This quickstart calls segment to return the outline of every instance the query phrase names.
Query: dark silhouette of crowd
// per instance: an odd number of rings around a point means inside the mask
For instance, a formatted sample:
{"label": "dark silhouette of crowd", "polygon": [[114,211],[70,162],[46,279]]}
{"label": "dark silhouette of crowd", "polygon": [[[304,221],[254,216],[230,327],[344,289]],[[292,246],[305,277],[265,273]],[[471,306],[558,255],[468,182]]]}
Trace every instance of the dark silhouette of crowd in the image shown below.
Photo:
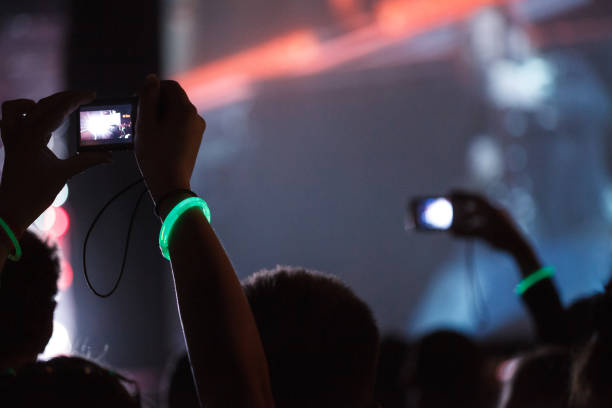
{"label": "dark silhouette of crowd", "polygon": [[[578,301],[566,308],[562,305],[550,272],[508,214],[477,194],[454,192],[449,195],[457,215],[450,231],[458,237],[477,238],[513,257],[520,275],[520,298],[531,317],[537,337],[532,343],[496,348],[486,346],[461,333],[443,328],[412,343],[395,334],[381,337],[370,308],[347,285],[331,275],[291,266],[261,271],[240,282],[203,209],[202,201],[190,190],[190,181],[206,125],[179,84],[149,75],[140,91],[135,157],[164,228],[170,228],[165,249],[171,264],[187,352],[176,361],[164,402],[168,407],[373,407],[464,408],[497,407],[581,408],[612,407],[612,284],[602,293]],[[96,95],[86,92],[62,92],[37,101],[22,99],[2,103],[2,140],[6,155],[0,189],[0,406],[12,407],[142,407],[138,384],[117,372],[78,356],[57,357],[47,361],[36,361],[51,336],[59,267],[56,249],[26,229],[46,209],[69,178],[96,165],[109,162],[112,156],[103,152],[86,152],[61,160],[46,147],[52,132],[79,106],[93,100]]]}

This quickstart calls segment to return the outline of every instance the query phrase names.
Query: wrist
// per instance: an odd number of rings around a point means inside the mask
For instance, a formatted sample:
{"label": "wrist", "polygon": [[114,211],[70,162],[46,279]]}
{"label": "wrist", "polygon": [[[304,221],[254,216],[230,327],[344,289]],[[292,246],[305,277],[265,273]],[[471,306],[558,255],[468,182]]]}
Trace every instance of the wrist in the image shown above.
{"label": "wrist", "polygon": [[151,181],[149,178],[145,177],[145,182],[149,190],[149,192],[154,202],[157,204],[159,200],[169,193],[176,190],[189,190],[191,189],[189,181],[179,181],[179,179],[175,177],[168,177],[168,179]]}
{"label": "wrist", "polygon": [[19,243],[27,227],[26,222],[18,222],[14,212],[4,210],[0,210],[0,223],[2,226],[0,229],[0,248],[2,248],[3,254],[7,254],[8,258],[14,261],[18,261],[21,256],[21,249]]}
{"label": "wrist", "polygon": [[158,197],[163,200],[160,202],[155,202],[158,215],[163,222],[169,213],[175,206],[185,199],[194,196],[185,191],[180,191],[183,189],[178,189],[177,193],[169,195],[162,196]]}
{"label": "wrist", "polygon": [[531,246],[524,242],[522,242],[520,246],[519,244],[510,251],[512,255],[519,267],[521,271],[521,275],[526,276],[543,267],[539,258]]}
{"label": "wrist", "polygon": [[[30,223],[26,221],[24,216],[21,216],[16,208],[11,206],[5,202],[0,205],[0,216],[7,224],[13,232],[18,240],[22,237],[28,227]],[[12,244],[6,235],[0,233],[2,244],[8,243],[9,247],[12,247]],[[0,202],[2,199],[0,196]]]}
{"label": "wrist", "polygon": [[42,212],[37,210],[34,206],[36,202],[30,197],[24,196],[25,192],[15,189],[7,188],[5,184],[0,187],[0,216],[8,225],[19,240],[29,226],[38,218]]}
{"label": "wrist", "polygon": [[517,295],[522,296],[531,288],[539,283],[544,280],[552,278],[554,275],[554,267],[548,266],[533,271],[528,275],[523,277],[523,278],[516,287],[515,291]]}
{"label": "wrist", "polygon": [[[210,209],[205,201],[201,198],[196,196],[190,191],[184,191],[177,194],[171,194],[174,196],[169,201],[173,203],[182,196],[187,195],[188,197],[180,200],[177,204],[176,203],[168,213],[169,206],[164,206],[165,219],[160,230],[159,240],[159,244],[162,254],[167,260],[171,260],[170,253],[170,240],[174,234],[175,227],[183,229],[179,226],[186,224],[178,220],[189,216],[189,214],[194,215],[199,211],[200,217],[203,215],[208,223],[210,223],[211,217]],[[184,230],[182,231],[187,231],[190,229]]]}

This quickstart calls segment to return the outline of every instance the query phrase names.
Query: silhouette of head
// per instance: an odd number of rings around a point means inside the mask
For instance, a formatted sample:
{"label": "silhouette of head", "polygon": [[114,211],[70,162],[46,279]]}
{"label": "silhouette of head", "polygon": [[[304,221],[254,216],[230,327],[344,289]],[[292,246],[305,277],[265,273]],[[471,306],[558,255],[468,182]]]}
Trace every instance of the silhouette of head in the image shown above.
{"label": "silhouette of head", "polygon": [[336,278],[302,269],[278,266],[275,270],[257,272],[243,283],[244,290],[254,315],[268,361],[273,392],[277,407],[367,407],[372,405],[377,361],[379,336],[377,327],[369,307],[348,288]]}
{"label": "silhouette of head", "polygon": [[48,245],[31,232],[26,232],[21,239],[21,244],[23,252],[22,258],[17,262],[7,261],[0,277],[0,334],[0,369],[15,368],[21,364],[35,360],[38,354],[43,351],[51,336],[53,328],[53,315],[56,304],[54,297],[57,293],[57,281],[60,271],[56,248]]}
{"label": "silhouette of head", "polygon": [[569,401],[570,380],[572,359],[569,351],[563,348],[545,348],[528,354],[520,358],[515,372],[512,377],[503,387],[499,404],[499,408],[567,408]]}
{"label": "silhouette of head", "polygon": [[481,356],[478,346],[468,338],[457,332],[440,330],[424,337],[418,346],[416,364],[416,383],[419,390],[419,407],[476,407],[479,400],[479,393],[481,366]]}
{"label": "silhouette of head", "polygon": [[409,368],[410,364],[411,345],[402,337],[394,334],[384,336],[381,340],[375,392],[376,400],[385,408],[405,408],[408,404],[408,398],[410,374]]}
{"label": "silhouette of head", "polygon": [[611,338],[598,333],[594,335],[590,342],[586,345],[575,361],[572,374],[572,382],[570,404],[571,408],[593,408],[608,407],[612,406],[612,357],[612,347]]}
{"label": "silhouette of head", "polygon": [[139,408],[139,396],[134,397],[123,387],[122,382],[135,383],[92,362],[78,357],[58,357],[45,362],[41,361],[25,365],[11,374],[5,374],[0,377],[0,399],[6,406],[23,407],[102,408]]}
{"label": "silhouette of head", "polygon": [[170,378],[167,397],[168,408],[200,408],[200,404],[188,356],[185,352],[177,360]]}

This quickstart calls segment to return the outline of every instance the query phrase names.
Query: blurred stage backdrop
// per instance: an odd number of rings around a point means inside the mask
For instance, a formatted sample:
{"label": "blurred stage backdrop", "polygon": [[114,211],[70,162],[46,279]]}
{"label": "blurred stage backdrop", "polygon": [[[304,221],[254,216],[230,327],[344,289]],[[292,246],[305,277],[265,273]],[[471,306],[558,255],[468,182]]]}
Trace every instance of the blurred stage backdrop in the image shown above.
{"label": "blurred stage backdrop", "polygon": [[[442,233],[420,234],[406,229],[406,203],[412,195],[439,195],[457,187],[480,191],[507,207],[525,230],[547,264],[556,266],[558,286],[565,303],[600,290],[610,277],[612,238],[612,132],[610,95],[612,91],[612,5],[606,0],[261,0],[257,2],[170,0],[157,5],[148,1],[94,3],[55,1],[7,2],[0,6],[0,99],[20,97],[39,98],[66,87],[93,88],[101,95],[132,94],[148,71],[179,80],[209,124],[191,185],[212,206],[212,222],[241,277],[277,264],[301,265],[338,275],[372,306],[381,329],[414,338],[438,327],[454,328],[481,339],[525,339],[532,335],[528,320],[513,290],[519,275],[511,260],[477,243],[473,271],[466,269],[466,244]],[[68,183],[65,202],[59,199],[36,223],[35,229],[60,241],[64,266],[54,346],[48,353],[71,349],[133,372],[153,395],[170,356],[184,348],[168,268],[156,248],[157,222],[148,203],[140,210],[125,277],[114,298],[97,300],[87,289],[82,274],[82,241],[93,217],[109,197],[138,176],[131,153],[118,153],[112,167],[99,168]],[[89,263],[94,283],[103,290],[109,288],[117,274],[134,192],[109,213],[91,241]],[[51,140],[59,155],[74,151],[75,141],[67,124]]]}

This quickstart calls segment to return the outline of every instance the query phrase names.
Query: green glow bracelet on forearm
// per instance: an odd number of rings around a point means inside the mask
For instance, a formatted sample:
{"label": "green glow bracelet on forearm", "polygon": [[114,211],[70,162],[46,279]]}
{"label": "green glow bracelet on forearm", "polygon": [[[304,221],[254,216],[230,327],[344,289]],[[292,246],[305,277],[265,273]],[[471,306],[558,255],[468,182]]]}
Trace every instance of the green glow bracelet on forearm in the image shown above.
{"label": "green glow bracelet on forearm", "polygon": [[538,270],[526,277],[516,286],[515,293],[521,297],[526,291],[539,282],[544,279],[551,278],[554,274],[554,268],[549,266],[542,268]]}
{"label": "green glow bracelet on forearm", "polygon": [[11,229],[5,221],[0,217],[0,225],[7,235],[11,241],[15,249],[15,255],[8,253],[8,259],[12,261],[19,261],[22,255],[22,251],[19,243],[15,235]]}
{"label": "green glow bracelet on forearm", "polygon": [[195,207],[201,208],[208,222],[210,223],[211,215],[210,210],[206,202],[202,198],[196,197],[189,197],[180,202],[169,212],[162,225],[159,237],[159,244],[162,254],[166,259],[170,260],[170,256],[168,247],[169,237],[176,223],[182,214],[183,214],[188,210]]}

